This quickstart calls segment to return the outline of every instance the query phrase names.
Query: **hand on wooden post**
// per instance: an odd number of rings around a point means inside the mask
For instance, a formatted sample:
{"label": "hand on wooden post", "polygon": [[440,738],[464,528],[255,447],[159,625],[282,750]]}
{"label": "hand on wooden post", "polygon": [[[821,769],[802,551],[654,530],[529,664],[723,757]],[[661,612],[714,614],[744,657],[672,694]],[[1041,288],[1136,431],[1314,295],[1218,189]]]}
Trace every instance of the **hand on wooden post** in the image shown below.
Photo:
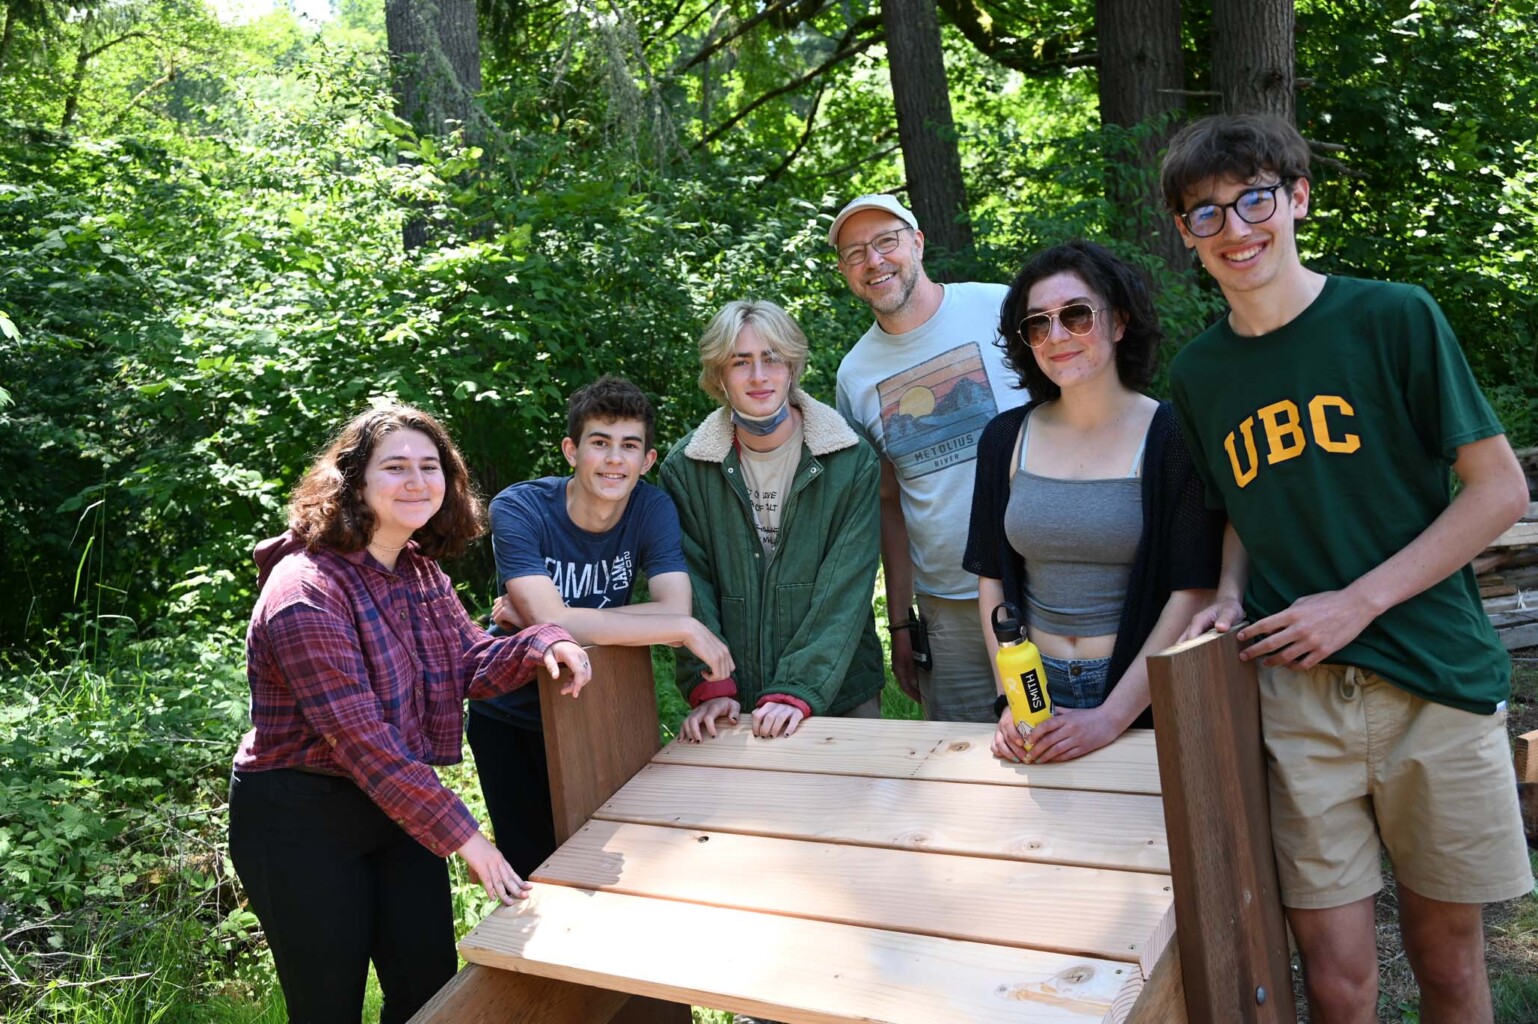
{"label": "hand on wooden post", "polygon": [[1284,666],[1303,671],[1311,669],[1353,641],[1377,614],[1376,610],[1347,590],[1320,592],[1300,598],[1287,609],[1246,626],[1237,633],[1237,640],[1250,645],[1240,650],[1239,658],[1246,662],[1260,657],[1267,666]]}
{"label": "hand on wooden post", "polygon": [[569,695],[576,698],[592,677],[591,667],[587,654],[582,647],[572,641],[558,641],[547,649],[544,655],[544,666],[553,679],[560,680],[562,665],[571,670],[571,678],[563,684],[560,691],[562,695]]}
{"label": "hand on wooden post", "polygon": [[1191,622],[1179,638],[1179,643],[1193,639],[1211,630],[1224,633],[1245,619],[1245,614],[1241,602],[1231,598],[1217,598],[1214,602],[1196,613]]}

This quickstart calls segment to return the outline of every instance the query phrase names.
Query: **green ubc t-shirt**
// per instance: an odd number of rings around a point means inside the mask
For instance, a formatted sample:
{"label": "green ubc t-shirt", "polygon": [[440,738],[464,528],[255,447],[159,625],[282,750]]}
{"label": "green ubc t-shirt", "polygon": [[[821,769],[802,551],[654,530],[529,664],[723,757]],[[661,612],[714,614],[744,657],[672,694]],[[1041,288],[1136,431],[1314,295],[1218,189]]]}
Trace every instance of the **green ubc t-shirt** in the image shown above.
{"label": "green ubc t-shirt", "polygon": [[[1470,372],[1457,340],[1435,301],[1420,287],[1331,276],[1314,302],[1292,322],[1262,337],[1240,337],[1223,319],[1181,350],[1170,368],[1174,405],[1206,487],[1208,505],[1226,510],[1252,561],[1244,605],[1251,622],[1283,610],[1300,597],[1343,588],[1408,545],[1451,503],[1450,467],[1459,446],[1504,432]],[[1414,695],[1463,710],[1489,715],[1509,696],[1510,662],[1480,604],[1473,571],[1468,566],[1377,618],[1357,639],[1328,659],[1377,673]]]}

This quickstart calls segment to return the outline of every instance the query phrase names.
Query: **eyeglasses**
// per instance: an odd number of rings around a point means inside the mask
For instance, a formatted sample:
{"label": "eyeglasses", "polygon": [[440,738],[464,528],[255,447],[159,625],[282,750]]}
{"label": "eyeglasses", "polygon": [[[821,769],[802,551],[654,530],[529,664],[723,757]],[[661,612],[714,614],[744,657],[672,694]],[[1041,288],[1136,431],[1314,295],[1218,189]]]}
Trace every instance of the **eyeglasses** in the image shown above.
{"label": "eyeglasses", "polygon": [[1227,210],[1232,209],[1241,220],[1250,224],[1264,223],[1275,213],[1277,203],[1276,196],[1277,190],[1291,186],[1295,179],[1288,178],[1271,185],[1246,190],[1234,201],[1223,204],[1203,204],[1178,215],[1194,237],[1210,237],[1221,232],[1225,226]]}
{"label": "eyeglasses", "polygon": [[890,254],[898,247],[900,240],[900,232],[913,229],[906,227],[898,229],[878,235],[869,241],[844,247],[838,251],[838,261],[843,266],[852,268],[862,265],[866,262],[868,249],[874,249],[877,254],[882,255]]}
{"label": "eyeglasses", "polygon": [[1084,303],[1074,303],[1055,309],[1032,314],[1021,320],[1017,331],[1030,348],[1040,347],[1048,341],[1051,335],[1054,322],[1060,323],[1071,336],[1086,336],[1094,330],[1096,313],[1103,311]]}

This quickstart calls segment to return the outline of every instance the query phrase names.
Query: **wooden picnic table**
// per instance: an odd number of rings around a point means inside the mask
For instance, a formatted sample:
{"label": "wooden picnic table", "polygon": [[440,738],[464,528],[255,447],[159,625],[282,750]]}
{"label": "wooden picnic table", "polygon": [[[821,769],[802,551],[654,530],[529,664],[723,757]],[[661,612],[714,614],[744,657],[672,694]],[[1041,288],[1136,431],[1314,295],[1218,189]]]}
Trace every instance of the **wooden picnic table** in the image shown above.
{"label": "wooden picnic table", "polygon": [[500,1022],[532,1024],[688,1024],[690,1004],[794,1024],[964,1024],[1187,1020],[1174,936],[1175,906],[1154,733],[1136,730],[1080,760],[1055,765],[1011,766],[990,756],[991,725],[813,717],[790,738],[759,739],[743,724],[701,744],[670,743],[659,752],[645,651],[594,650],[595,677],[643,675],[622,700],[562,702],[542,693],[560,849],[533,874],[534,894],[516,906],[496,909],[459,943],[469,967],[413,1019],[413,1024]]}

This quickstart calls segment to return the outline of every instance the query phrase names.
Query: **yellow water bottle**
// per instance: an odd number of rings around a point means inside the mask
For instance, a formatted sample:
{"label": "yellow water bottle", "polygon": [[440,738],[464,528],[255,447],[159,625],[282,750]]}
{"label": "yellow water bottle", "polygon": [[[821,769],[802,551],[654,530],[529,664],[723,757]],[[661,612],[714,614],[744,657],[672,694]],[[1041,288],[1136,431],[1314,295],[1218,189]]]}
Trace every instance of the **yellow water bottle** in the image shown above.
{"label": "yellow water bottle", "polygon": [[1014,607],[1007,602],[999,605],[992,612],[992,627],[999,646],[996,658],[999,673],[1008,703],[1016,723],[1023,733],[1047,720],[1051,715],[1051,702],[1047,688],[1045,671],[1038,648],[1027,639]]}

